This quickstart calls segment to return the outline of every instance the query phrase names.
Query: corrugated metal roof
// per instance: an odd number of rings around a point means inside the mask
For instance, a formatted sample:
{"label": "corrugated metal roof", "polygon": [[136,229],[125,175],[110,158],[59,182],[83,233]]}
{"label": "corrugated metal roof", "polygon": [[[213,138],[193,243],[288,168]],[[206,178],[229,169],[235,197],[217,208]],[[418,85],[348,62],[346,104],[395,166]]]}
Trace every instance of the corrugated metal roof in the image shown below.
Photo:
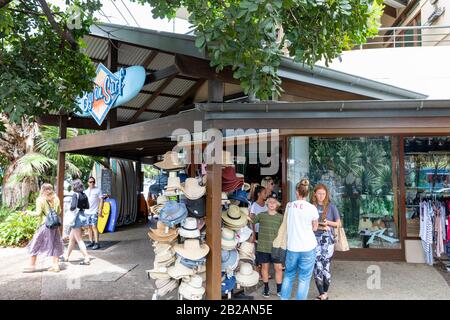
{"label": "corrugated metal roof", "polygon": [[179,79],[175,78],[168,86],[163,92],[164,93],[176,95],[181,96],[189,90],[196,82],[182,79]]}
{"label": "corrugated metal roof", "polygon": [[154,119],[159,118],[160,114],[158,113],[144,112],[139,116],[138,121],[145,121]]}
{"label": "corrugated metal roof", "polygon": [[159,53],[151,63],[148,68],[156,70],[160,70],[170,66],[174,64],[175,60],[174,56],[163,53]]}
{"label": "corrugated metal roof", "polygon": [[139,109],[151,95],[141,93],[139,94],[125,105],[125,106],[134,108]]}
{"label": "corrugated metal roof", "polygon": [[155,100],[148,108],[147,106],[147,110],[152,110],[165,111],[173,105],[177,100],[178,99],[173,98],[158,96]]}
{"label": "corrugated metal roof", "polygon": [[102,39],[95,37],[87,36],[83,38],[87,45],[87,48],[83,48],[82,51],[90,57],[94,59],[96,59],[103,60],[107,58],[108,50],[108,40],[106,39]]}
{"label": "corrugated metal roof", "polygon": [[118,60],[119,64],[131,65],[141,65],[143,64],[145,60],[151,52],[151,50],[131,46],[127,44],[121,44],[118,50]]}
{"label": "corrugated metal roof", "polygon": [[154,91],[158,89],[158,87],[167,79],[165,79],[155,82],[150,83],[142,88],[145,90],[148,91]]}
{"label": "corrugated metal roof", "polygon": [[118,121],[129,121],[133,116],[136,112],[137,111],[131,110],[118,108],[117,115]]}

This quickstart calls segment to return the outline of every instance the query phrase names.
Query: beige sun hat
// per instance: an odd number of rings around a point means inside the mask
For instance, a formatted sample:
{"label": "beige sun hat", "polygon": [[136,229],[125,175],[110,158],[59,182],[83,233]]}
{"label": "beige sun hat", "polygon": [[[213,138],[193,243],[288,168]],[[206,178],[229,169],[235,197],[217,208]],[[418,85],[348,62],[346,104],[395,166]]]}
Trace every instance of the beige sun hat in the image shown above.
{"label": "beige sun hat", "polygon": [[203,296],[205,292],[205,288],[203,286],[203,281],[201,276],[197,275],[194,275],[190,277],[189,281],[187,281],[183,280],[179,287],[179,294],[184,298],[188,300],[202,300]]}
{"label": "beige sun hat", "polygon": [[188,238],[196,238],[200,237],[200,231],[198,228],[198,223],[196,218],[191,217],[187,217],[184,221],[181,228],[179,228],[179,234],[181,237]]}
{"label": "beige sun hat", "polygon": [[158,196],[156,202],[157,200],[157,205],[163,205],[167,202],[169,201],[167,197],[163,195],[159,195],[161,196]]}
{"label": "beige sun hat", "polygon": [[166,187],[166,190],[169,191],[181,190],[181,182],[179,177],[177,176],[173,177],[169,177],[168,179],[168,183]]}
{"label": "beige sun hat", "polygon": [[255,244],[247,241],[246,241],[242,243],[241,243],[238,249],[239,254],[239,258],[243,260],[246,259],[250,260],[254,260],[256,259],[255,254]]}
{"label": "beige sun hat", "polygon": [[155,205],[150,207],[150,212],[154,215],[159,215],[160,211],[164,206],[165,205],[161,204],[159,205]]}
{"label": "beige sun hat", "polygon": [[[164,297],[165,296],[169,293],[173,291],[178,288],[178,282],[177,280],[173,280],[168,279],[164,280],[156,280],[155,284],[157,288],[157,292],[160,297]],[[158,281],[160,281],[159,285],[158,282]]]}
{"label": "beige sun hat", "polygon": [[198,260],[205,257],[209,252],[210,249],[208,245],[204,244],[200,245],[200,240],[196,239],[186,239],[184,243],[185,244],[178,244],[174,246],[174,251],[184,258],[191,260]]}
{"label": "beige sun hat", "polygon": [[241,243],[245,242],[252,236],[253,232],[254,231],[247,226],[245,226],[245,227],[236,231],[236,235],[239,243]]}
{"label": "beige sun hat", "polygon": [[180,279],[194,275],[194,270],[187,267],[182,264],[177,260],[175,263],[175,265],[169,268],[168,269],[168,273],[171,278],[176,279]]}
{"label": "beige sun hat", "polygon": [[191,200],[196,200],[204,196],[206,192],[206,188],[205,186],[201,186],[196,178],[187,178],[185,182],[182,184],[181,189],[186,197],[187,198]]}
{"label": "beige sun hat", "polygon": [[165,250],[167,251],[163,251],[157,254],[156,254],[154,259],[155,263],[161,263],[169,261],[175,256],[173,251],[171,250]]}
{"label": "beige sun hat", "polygon": [[240,267],[240,269],[236,274],[236,279],[237,283],[241,285],[243,287],[252,287],[258,284],[259,280],[259,273],[254,270],[251,264],[247,263],[242,263]]}
{"label": "beige sun hat", "polygon": [[166,170],[171,170],[182,169],[186,166],[180,162],[178,155],[178,153],[173,151],[167,151],[164,156],[164,160],[156,163],[153,165],[161,169]]}
{"label": "beige sun hat", "polygon": [[155,241],[162,242],[171,242],[177,238],[178,236],[178,229],[170,228],[166,228],[165,224],[161,223],[163,222],[158,221],[156,229],[149,229],[148,234],[149,238]]}
{"label": "beige sun hat", "polygon": [[251,185],[248,183],[246,183],[244,182],[242,189],[243,190],[247,192],[251,189]]}
{"label": "beige sun hat", "polygon": [[167,272],[168,270],[169,269],[165,267],[161,267],[156,269],[155,268],[150,270],[146,270],[147,273],[150,278],[156,280],[165,280],[170,279],[170,277]]}
{"label": "beige sun hat", "polygon": [[173,256],[172,258],[166,261],[158,262],[155,261],[154,264],[154,269],[158,269],[162,267],[166,267],[167,268],[171,266],[176,260],[175,256],[174,258]]}
{"label": "beige sun hat", "polygon": [[223,228],[222,230],[221,243],[222,249],[227,250],[231,250],[236,249],[236,244],[237,246],[238,241],[236,237],[236,233],[232,230],[227,228]]}
{"label": "beige sun hat", "polygon": [[247,216],[242,212],[238,206],[234,205],[230,205],[227,211],[222,212],[222,219],[223,221],[227,226],[228,227],[232,229],[239,229],[243,227],[247,224]]}

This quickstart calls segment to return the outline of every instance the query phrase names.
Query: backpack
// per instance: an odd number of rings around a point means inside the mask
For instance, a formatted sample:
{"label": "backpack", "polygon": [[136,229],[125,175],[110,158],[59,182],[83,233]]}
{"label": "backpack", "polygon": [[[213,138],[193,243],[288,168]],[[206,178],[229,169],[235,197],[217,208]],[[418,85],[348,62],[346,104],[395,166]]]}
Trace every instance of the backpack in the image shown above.
{"label": "backpack", "polygon": [[84,192],[80,192],[79,194],[78,192],[78,201],[77,208],[81,210],[84,210],[89,209],[89,201],[87,196]]}

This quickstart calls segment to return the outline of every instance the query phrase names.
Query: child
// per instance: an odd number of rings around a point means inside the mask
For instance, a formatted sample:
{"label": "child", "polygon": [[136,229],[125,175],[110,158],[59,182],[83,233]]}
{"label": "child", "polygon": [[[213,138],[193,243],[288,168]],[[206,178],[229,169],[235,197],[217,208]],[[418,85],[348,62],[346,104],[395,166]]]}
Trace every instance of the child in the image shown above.
{"label": "child", "polygon": [[283,274],[281,261],[272,258],[271,254],[272,250],[272,244],[278,233],[279,228],[282,223],[283,217],[278,211],[280,204],[276,198],[270,197],[266,202],[268,210],[257,215],[252,215],[252,223],[254,224],[259,223],[259,230],[257,251],[256,253],[258,262],[262,264],[261,274],[264,285],[263,296],[267,298],[270,297],[269,290],[269,271],[270,263],[274,263],[275,277],[277,285],[277,295],[280,296],[281,287]]}

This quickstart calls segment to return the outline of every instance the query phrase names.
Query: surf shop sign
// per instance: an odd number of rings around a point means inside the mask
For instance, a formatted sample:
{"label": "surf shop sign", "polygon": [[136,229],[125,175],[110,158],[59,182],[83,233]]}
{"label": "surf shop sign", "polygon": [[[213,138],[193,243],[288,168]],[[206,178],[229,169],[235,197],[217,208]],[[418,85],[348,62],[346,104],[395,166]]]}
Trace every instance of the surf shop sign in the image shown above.
{"label": "surf shop sign", "polygon": [[146,75],[143,67],[139,66],[135,66],[124,69],[122,67],[118,72],[113,73],[102,64],[99,64],[94,81],[94,87],[92,92],[87,92],[78,100],[78,104],[81,110],[83,116],[91,116],[97,123],[100,127],[112,107],[117,107],[126,103],[138,95],[144,84]]}

